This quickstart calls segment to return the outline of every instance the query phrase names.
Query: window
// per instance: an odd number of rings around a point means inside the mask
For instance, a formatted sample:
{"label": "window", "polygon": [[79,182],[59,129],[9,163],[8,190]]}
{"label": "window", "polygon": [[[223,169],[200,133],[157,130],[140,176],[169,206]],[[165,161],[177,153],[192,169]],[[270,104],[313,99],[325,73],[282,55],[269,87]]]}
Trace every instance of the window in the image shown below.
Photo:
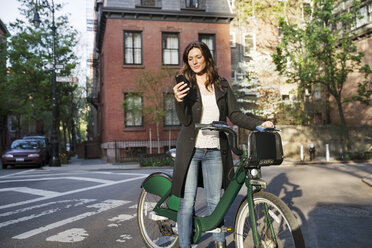
{"label": "window", "polygon": [[237,79],[237,74],[235,70],[232,70],[231,74],[232,72],[231,77],[232,77],[232,81],[236,81]]}
{"label": "window", "polygon": [[199,6],[199,0],[185,0],[186,9],[187,8],[198,8]]}
{"label": "window", "polygon": [[205,43],[208,47],[210,50],[215,61],[216,63],[216,39],[215,34],[199,34],[199,41],[201,41]]}
{"label": "window", "polygon": [[170,93],[166,93],[168,94],[164,94],[164,108],[166,115],[165,113],[164,124],[166,126],[179,126],[180,124],[178,117],[176,113],[174,96]]}
{"label": "window", "polygon": [[141,0],[141,6],[149,6],[154,7],[156,3],[155,4],[155,0]]}
{"label": "window", "polygon": [[130,93],[131,94],[125,94],[124,97],[124,102],[125,122],[125,127],[142,127],[143,125],[143,98],[142,96],[138,94],[134,94]]}
{"label": "window", "polygon": [[235,32],[231,32],[230,35],[230,47],[236,47],[236,36]]}
{"label": "window", "polygon": [[162,40],[163,60],[163,65],[179,65],[179,34],[177,33],[163,33],[162,36]]}
{"label": "window", "polygon": [[[368,15],[367,6],[364,6],[360,8],[358,12],[359,12],[359,15],[356,19],[356,26],[357,28],[362,26],[368,23]],[[361,19],[359,19],[359,16],[360,16]]]}
{"label": "window", "polygon": [[255,35],[253,34],[248,34],[244,36],[244,56],[248,56],[252,54],[255,50]]}
{"label": "window", "polygon": [[142,36],[141,32],[125,31],[124,32],[124,64],[129,65],[141,65],[142,63]]}

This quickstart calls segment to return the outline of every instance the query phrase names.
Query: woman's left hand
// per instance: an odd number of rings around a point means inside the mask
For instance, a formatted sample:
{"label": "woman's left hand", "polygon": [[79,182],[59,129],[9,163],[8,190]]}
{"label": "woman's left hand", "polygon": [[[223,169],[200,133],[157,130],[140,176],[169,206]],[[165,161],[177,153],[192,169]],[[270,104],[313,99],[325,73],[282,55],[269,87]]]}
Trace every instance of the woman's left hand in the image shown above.
{"label": "woman's left hand", "polygon": [[262,123],[261,126],[267,128],[267,127],[274,128],[274,124],[270,121],[266,121]]}

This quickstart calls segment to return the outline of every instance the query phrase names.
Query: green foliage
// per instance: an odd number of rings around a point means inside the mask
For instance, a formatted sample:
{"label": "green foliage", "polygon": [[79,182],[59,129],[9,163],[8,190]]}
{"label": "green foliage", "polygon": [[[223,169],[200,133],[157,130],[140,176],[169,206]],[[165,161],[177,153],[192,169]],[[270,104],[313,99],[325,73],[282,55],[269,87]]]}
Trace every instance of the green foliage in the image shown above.
{"label": "green foliage", "polygon": [[310,121],[310,118],[308,114],[307,114],[303,111],[304,107],[304,103],[302,102],[295,102],[290,104],[282,103],[280,105],[280,110],[278,115],[278,119],[276,123],[279,125],[281,124],[292,125],[308,125]]}
{"label": "green foliage", "polygon": [[283,17],[287,8],[290,8],[296,6],[296,1],[283,1],[261,0],[255,0],[251,1],[237,0],[235,3],[237,17],[242,20],[246,20],[250,17],[253,17],[264,20],[273,24],[277,24],[279,17]]}
{"label": "green foliage", "polygon": [[[171,92],[171,88],[174,82],[173,76],[174,76],[173,71],[163,68],[157,71],[142,70],[138,72],[135,78],[133,87],[128,94],[135,95],[139,94],[143,95],[144,99],[146,103],[142,110],[137,109],[138,112],[143,110],[144,114],[147,118],[146,120],[153,124],[160,123],[164,118],[166,113],[163,104],[164,106],[163,94],[166,92]],[[124,108],[127,103],[124,100],[123,104]]]}
{"label": "green foliage", "polygon": [[337,160],[342,160],[346,161],[348,160],[365,161],[370,160],[372,157],[372,152],[348,152],[343,155],[341,154],[337,156],[336,157]]}
{"label": "green foliage", "polygon": [[[9,25],[11,35],[8,39],[6,56],[2,56],[7,59],[9,65],[7,69],[8,74],[5,80],[1,82],[1,93],[5,98],[1,97],[2,101],[6,102],[6,112],[1,111],[0,115],[21,116],[24,121],[28,120],[42,123],[46,132],[51,128],[52,94],[52,71],[45,68],[45,64],[53,64],[53,51],[52,18],[51,9],[46,6],[36,6],[34,1],[22,0],[17,0],[23,5],[20,9],[21,14],[25,17],[25,21],[18,19]],[[66,15],[59,15],[62,11],[62,5],[58,4],[54,6],[57,18],[55,20],[56,29],[55,46],[55,52],[56,64],[64,65],[64,69],[56,72],[58,76],[70,76],[77,63],[77,59],[73,50],[77,42],[77,31],[70,26]],[[63,83],[57,82],[56,95],[57,93],[58,120],[64,121],[73,115],[70,106],[74,101],[71,97],[77,87],[68,83]],[[36,7],[40,16],[42,22],[39,28],[34,27],[32,20]]]}
{"label": "green foliage", "polygon": [[144,167],[154,167],[169,166],[173,166],[174,164],[174,160],[167,155],[165,154],[157,154],[153,155],[149,154],[151,155],[145,155],[141,156],[140,163],[141,166]]}
{"label": "green foliage", "polygon": [[319,86],[328,91],[335,99],[343,128],[344,134],[344,138],[348,141],[347,126],[343,113],[342,104],[346,100],[342,98],[342,91],[349,74],[355,71],[359,71],[365,74],[365,81],[355,83],[358,84],[358,95],[352,97],[346,101],[357,100],[369,105],[371,92],[370,87],[372,82],[366,79],[371,72],[368,65],[362,65],[362,60],[364,53],[358,52],[354,40],[354,34],[351,30],[355,23],[355,18],[358,14],[360,4],[359,0],[352,0],[352,8],[346,9],[346,11],[335,14],[334,10],[337,3],[335,0],[314,0],[313,3],[312,21],[303,26],[289,24],[284,21],[280,21],[280,26],[283,34],[280,45],[276,49],[276,53],[272,56],[277,69],[280,73],[288,78],[288,82],[299,84],[299,92],[306,88],[312,88]]}

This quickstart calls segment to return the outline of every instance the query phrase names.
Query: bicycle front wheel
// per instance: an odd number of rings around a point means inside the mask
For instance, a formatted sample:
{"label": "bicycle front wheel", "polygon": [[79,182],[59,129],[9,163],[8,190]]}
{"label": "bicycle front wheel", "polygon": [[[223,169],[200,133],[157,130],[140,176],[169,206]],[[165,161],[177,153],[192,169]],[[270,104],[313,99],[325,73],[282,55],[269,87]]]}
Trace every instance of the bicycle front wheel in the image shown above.
{"label": "bicycle front wheel", "polygon": [[176,222],[173,221],[161,216],[156,215],[153,210],[157,203],[161,198],[160,196],[146,192],[146,190],[142,189],[139,199],[137,209],[137,220],[140,231],[141,236],[147,247],[152,248],[158,248],[162,247],[173,248],[178,247],[178,236],[175,231],[176,226]]}
{"label": "bicycle front wheel", "polygon": [[[260,247],[267,248],[286,247],[284,248],[291,247],[300,248],[305,247],[301,230],[292,212],[284,202],[276,196],[267,192],[258,192],[253,195],[255,217],[257,224],[257,231],[261,241]],[[236,247],[243,248],[254,247],[254,243],[251,225],[249,219],[249,208],[247,199],[244,199],[241,203],[235,221],[235,239]]]}

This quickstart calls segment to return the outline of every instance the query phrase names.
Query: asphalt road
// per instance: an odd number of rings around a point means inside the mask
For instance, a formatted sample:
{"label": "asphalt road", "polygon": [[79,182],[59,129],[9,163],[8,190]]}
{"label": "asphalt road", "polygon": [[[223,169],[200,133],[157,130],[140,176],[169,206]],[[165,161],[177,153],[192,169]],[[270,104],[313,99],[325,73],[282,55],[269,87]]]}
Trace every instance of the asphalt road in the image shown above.
{"label": "asphalt road", "polygon": [[[136,219],[136,205],[142,180],[149,174],[160,169],[147,169],[133,168],[129,169],[125,166],[100,165],[96,164],[92,166],[86,166],[59,168],[28,169],[27,168],[0,170],[0,248],[21,247],[89,247],[93,248],[104,247],[145,247],[139,235]],[[301,224],[307,247],[357,247],[371,247],[372,224],[372,188],[360,179],[372,175],[372,164],[364,164],[341,164],[284,166],[263,168],[263,176],[268,182],[268,191],[280,196],[292,209]],[[243,189],[225,219],[226,226],[233,226],[234,216],[240,201],[245,193]],[[212,247],[210,234],[205,234],[197,247]],[[230,233],[227,240],[229,248],[235,247]],[[203,202],[200,196],[197,203],[198,208],[202,210]],[[162,169],[170,174],[172,169]],[[203,191],[199,191],[201,197]]]}

